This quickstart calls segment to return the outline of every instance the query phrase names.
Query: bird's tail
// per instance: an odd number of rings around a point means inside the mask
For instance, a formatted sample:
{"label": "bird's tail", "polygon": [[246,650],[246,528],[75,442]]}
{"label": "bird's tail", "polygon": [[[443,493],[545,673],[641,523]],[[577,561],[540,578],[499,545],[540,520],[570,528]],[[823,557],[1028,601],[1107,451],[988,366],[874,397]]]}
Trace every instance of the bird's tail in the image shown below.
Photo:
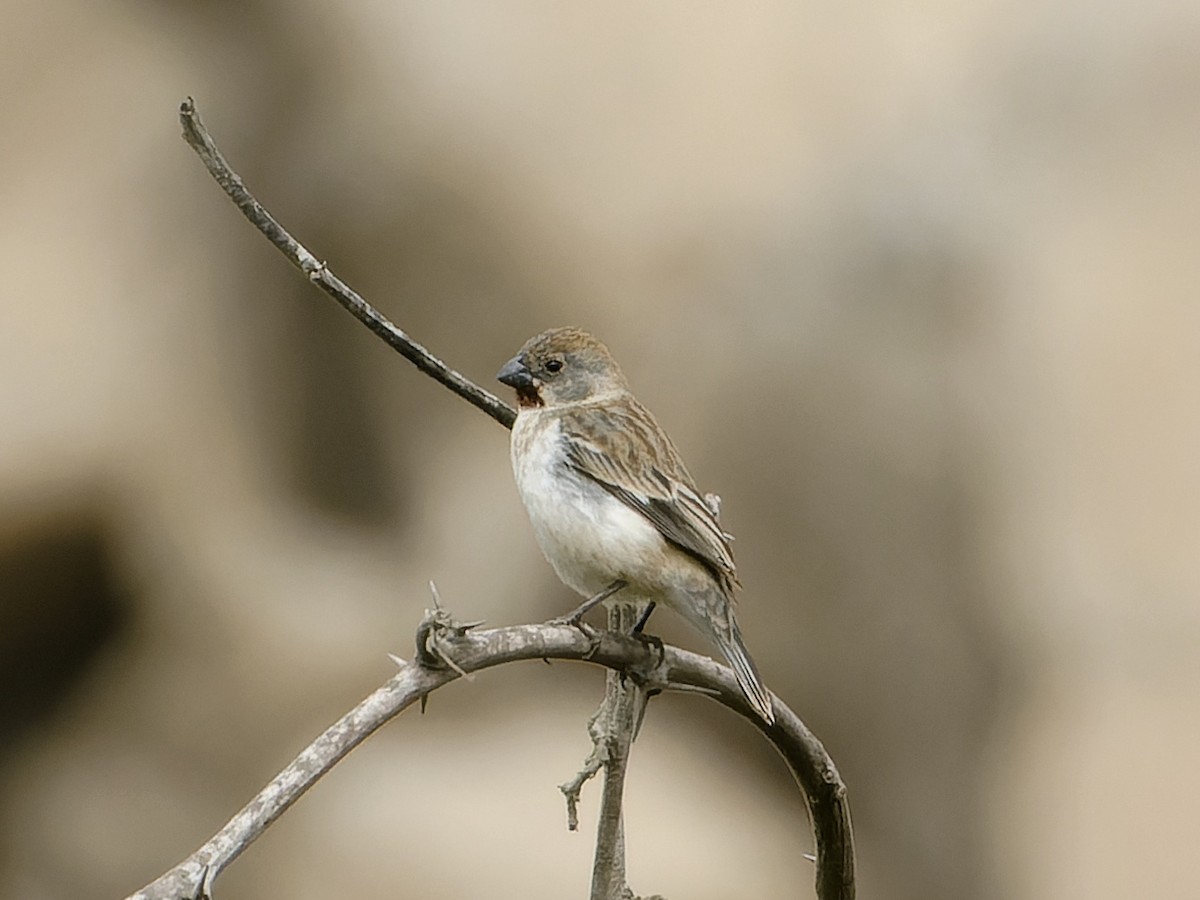
{"label": "bird's tail", "polygon": [[751,706],[767,724],[774,724],[775,718],[773,711],[771,698],[745,645],[736,621],[730,611],[727,628],[713,628],[715,640],[733,671],[740,687]]}

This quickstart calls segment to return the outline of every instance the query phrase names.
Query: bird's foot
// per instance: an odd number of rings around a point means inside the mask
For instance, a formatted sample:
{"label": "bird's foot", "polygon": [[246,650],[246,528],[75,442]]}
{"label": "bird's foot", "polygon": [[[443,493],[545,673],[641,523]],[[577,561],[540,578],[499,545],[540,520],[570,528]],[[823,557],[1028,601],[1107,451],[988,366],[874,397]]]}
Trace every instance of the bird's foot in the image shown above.
{"label": "bird's foot", "polygon": [[656,601],[649,601],[634,626],[631,633],[635,635],[641,634],[651,615],[654,611],[657,605]]}
{"label": "bird's foot", "polygon": [[635,630],[631,636],[648,647],[654,653],[657,658],[656,667],[665,663],[665,645],[661,638],[654,635],[647,634],[639,630]]}

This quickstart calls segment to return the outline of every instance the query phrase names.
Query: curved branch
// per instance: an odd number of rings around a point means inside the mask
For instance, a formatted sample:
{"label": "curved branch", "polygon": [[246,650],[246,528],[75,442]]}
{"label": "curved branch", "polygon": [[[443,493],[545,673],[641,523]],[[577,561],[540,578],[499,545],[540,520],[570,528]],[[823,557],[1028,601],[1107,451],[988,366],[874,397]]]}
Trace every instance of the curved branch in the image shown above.
{"label": "curved branch", "polygon": [[628,673],[652,692],[677,688],[699,690],[754,723],[781,754],[805,795],[814,829],[817,891],[820,900],[853,900],[853,846],[845,788],[821,743],[777,697],[774,701],[776,724],[768,726],[747,704],[730,670],[708,658],[669,646],[659,651],[632,637],[605,631],[591,638],[575,627],[555,625],[525,625],[479,631],[454,623],[445,612],[428,613],[418,632],[420,659],[451,656],[455,667],[432,668],[418,660],[402,664],[399,672],[321,735],[200,849],[126,900],[178,900],[211,896],[211,884],[219,874],[332,767],[389,720],[440,687],[470,673],[521,660],[556,659],[585,661]]}
{"label": "curved branch", "polygon": [[180,116],[184,139],[199,156],[213,177],[249,221],[265,235],[283,254],[313,282],[417,368],[478,408],[507,428],[511,428],[516,412],[500,399],[449,367],[391,322],[336,276],[320,261],[285,230],[245,187],[241,179],[227,163],[200,119],[193,100],[190,96],[180,105]]}
{"label": "curved branch", "polygon": [[[475,633],[439,612],[428,617],[418,632],[420,664],[404,664],[396,675],[323,734],[218,833],[188,859],[137,893],[131,899],[208,897],[214,877],[340,759],[393,716],[442,685],[470,672],[521,659],[552,658],[586,660],[641,677],[649,690],[690,689],[706,693],[752,722],[781,753],[805,795],[815,832],[817,893],[821,900],[852,900],[854,893],[854,855],[849,809],[842,780],[820,742],[782,702],[774,698],[776,722],[769,726],[747,706],[730,670],[707,658],[667,646],[660,660],[638,640],[606,632],[592,641],[576,629],[560,626],[522,626]],[[223,158],[189,98],[180,107],[183,136],[239,210],[311,280],[415,366],[510,429],[516,412],[504,402],[447,366],[374,309],[288,233],[253,196]]]}

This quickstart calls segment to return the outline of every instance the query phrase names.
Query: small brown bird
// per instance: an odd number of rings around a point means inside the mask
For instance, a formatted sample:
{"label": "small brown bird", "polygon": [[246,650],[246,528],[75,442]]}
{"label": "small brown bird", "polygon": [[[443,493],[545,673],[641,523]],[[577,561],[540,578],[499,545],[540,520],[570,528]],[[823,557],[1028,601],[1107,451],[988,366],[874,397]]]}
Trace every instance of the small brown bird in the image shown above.
{"label": "small brown bird", "polygon": [[498,373],[497,380],[516,389],[519,413],[512,430],[511,457],[517,484],[540,547],[563,583],[589,599],[576,614],[621,591],[631,601],[662,602],[715,642],[729,663],[751,707],[768,723],[774,723],[771,699],[742,640],[734,612],[735,567],[729,540],[712,505],[698,492],[673,443],[648,410],[631,395],[622,372],[604,344],[577,328],[558,328],[532,337]]}

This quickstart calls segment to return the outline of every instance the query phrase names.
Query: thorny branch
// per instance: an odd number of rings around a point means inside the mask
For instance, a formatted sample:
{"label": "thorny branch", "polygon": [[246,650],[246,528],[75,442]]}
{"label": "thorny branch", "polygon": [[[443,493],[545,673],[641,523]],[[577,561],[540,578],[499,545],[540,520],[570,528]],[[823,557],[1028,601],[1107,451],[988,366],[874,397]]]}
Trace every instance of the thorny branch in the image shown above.
{"label": "thorny branch", "polygon": [[[435,690],[468,674],[519,660],[559,659],[585,661],[627,674],[647,692],[667,690],[699,690],[753,723],[779,751],[806,796],[815,832],[817,856],[817,893],[822,900],[850,900],[853,896],[853,862],[849,815],[844,786],[823,747],[792,711],[775,698],[776,723],[770,727],[749,708],[730,670],[708,658],[666,645],[661,651],[634,637],[608,631],[589,636],[569,625],[524,625],[479,631],[455,622],[444,610],[427,612],[419,628],[418,659],[402,663],[396,674],[313,742],[200,849],[127,900],[177,900],[211,896],[211,884],[219,874],[332,767],[388,721]],[[424,665],[420,659],[453,658],[456,668]]]}
{"label": "thorny branch", "polygon": [[[854,853],[849,811],[844,784],[821,744],[790,710],[776,699],[777,722],[768,726],[746,704],[730,671],[713,660],[670,647],[651,651],[644,642],[612,631],[594,636],[564,625],[529,625],[473,633],[476,623],[461,625],[440,608],[427,614],[418,631],[418,661],[398,662],[401,671],[316,740],[210,840],[187,859],[128,899],[209,898],[214,878],[321,777],[370,734],[419,699],[422,705],[434,689],[473,672],[518,659],[582,659],[610,668],[609,684],[627,685],[626,698],[609,706],[609,695],[589,727],[596,743],[583,772],[561,788],[567,796],[569,825],[577,825],[576,806],[581,785],[603,766],[606,776],[593,885],[593,898],[632,897],[624,882],[624,852],[620,808],[625,758],[647,696],[665,689],[704,692],[751,721],[781,753],[804,793],[814,830],[817,895],[822,900],[851,900],[854,896]],[[189,98],[180,107],[183,136],[237,207],[300,271],[416,367],[510,429],[516,414],[510,406],[450,368],[385,318],[288,233],[255,198],[224,159]]]}

